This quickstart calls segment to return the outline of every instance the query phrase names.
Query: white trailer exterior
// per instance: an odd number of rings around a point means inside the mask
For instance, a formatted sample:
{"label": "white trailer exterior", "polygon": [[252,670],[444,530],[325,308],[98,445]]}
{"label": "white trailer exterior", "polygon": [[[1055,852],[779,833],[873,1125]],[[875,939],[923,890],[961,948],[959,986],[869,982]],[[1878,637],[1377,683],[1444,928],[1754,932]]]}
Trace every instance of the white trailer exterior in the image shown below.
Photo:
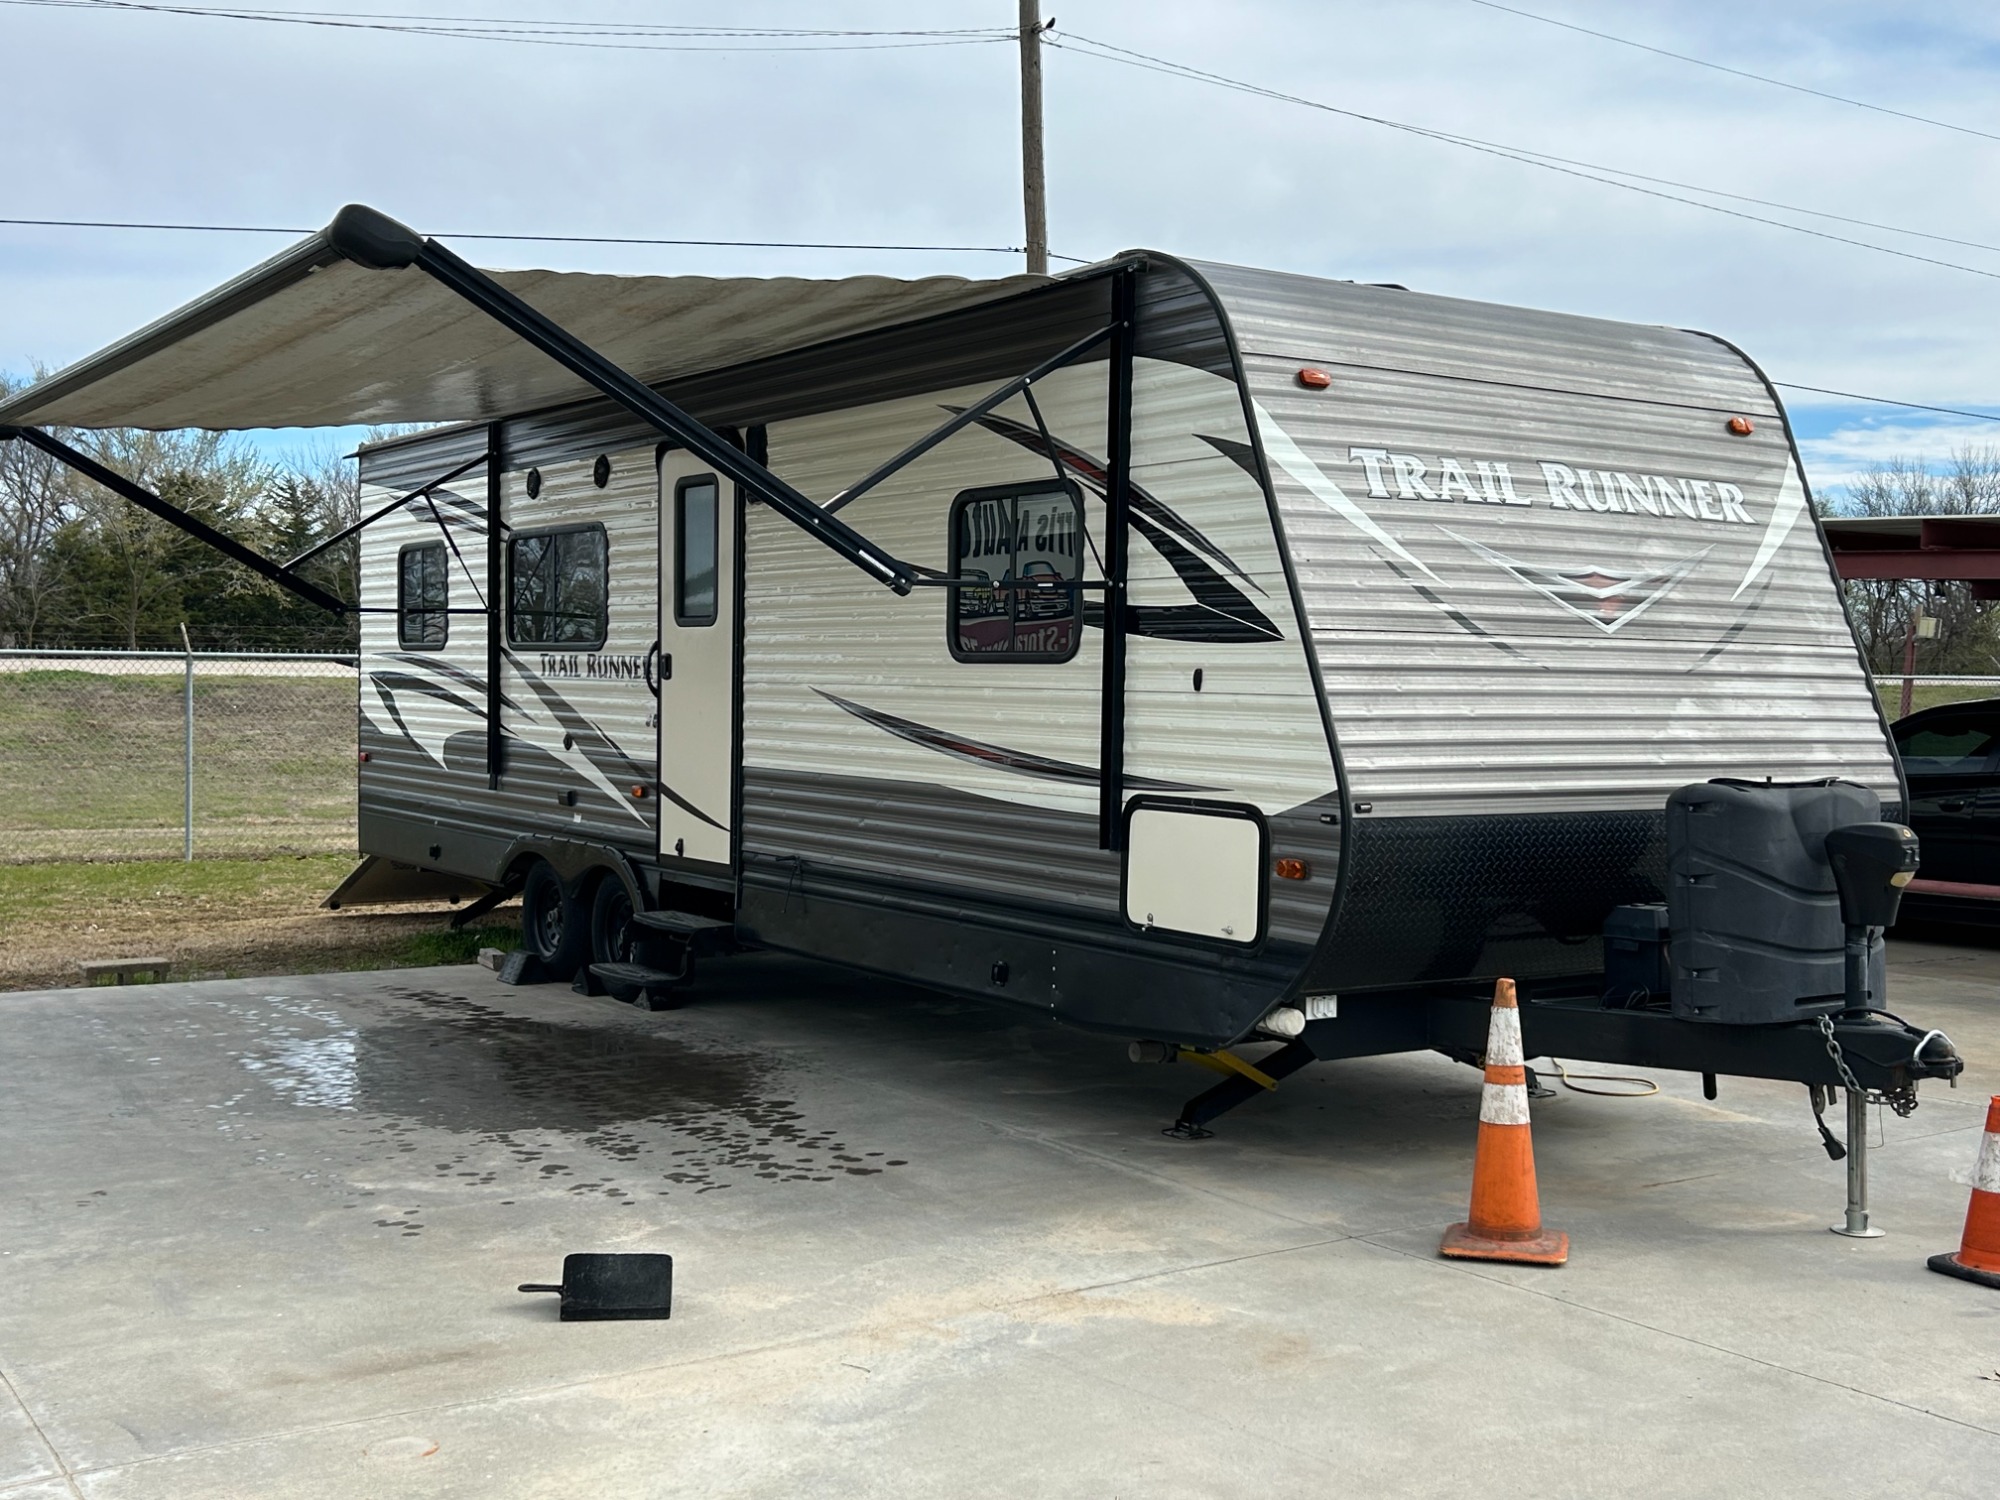
{"label": "white trailer exterior", "polygon": [[[1711,777],[1858,781],[1897,815],[1901,772],[1851,630],[1778,396],[1747,357],[1715,337],[1132,252],[1067,276],[984,282],[732,282],[477,272],[378,217],[326,233],[0,409],[0,423],[253,426],[396,420],[452,423],[364,449],[366,506],[396,507],[364,533],[361,843],[371,856],[529,894],[563,919],[551,967],[623,961],[651,923],[702,922],[740,944],[783,949],[1036,1010],[1088,1029],[1213,1049],[1253,1035],[1275,1008],[1318,1000],[1310,1056],[1459,1045],[1434,1010],[1513,976],[1529,999],[1591,996],[1609,910],[1662,897],[1667,794]],[[1584,1026],[1565,1054],[1703,1060],[1708,1042],[1642,1043]],[[1826,1065],[1809,1038],[1715,1066],[1814,1081]]]}
{"label": "white trailer exterior", "polygon": [[[1087,625],[1066,661],[961,660],[952,652],[945,589],[895,599],[772,509],[739,497],[725,530],[741,527],[740,673],[720,654],[688,671],[688,651],[717,632],[677,627],[659,579],[672,573],[673,493],[707,468],[586,406],[507,422],[500,511],[512,533],[601,525],[610,543],[609,635],[595,651],[503,647],[504,772],[487,785],[481,630],[431,663],[395,644],[396,616],[367,615],[362,793],[366,847],[496,880],[541,837],[606,845],[669,883],[726,892],[749,938],[1047,1009],[1083,1024],[1186,1041],[1224,1042],[1297,995],[1593,971],[1604,910],[1658,893],[1662,805],[1674,787],[1715,776],[1856,779],[1899,804],[1896,764],[1854,643],[1775,394],[1739,352],[1703,335],[1472,304],[1404,291],[1178,262],[1148,254],[1133,380],[1131,481],[1139,500],[1128,597],[1124,788],[1128,802],[1254,809],[1249,853],[1232,818],[1158,819],[1162,858],[1128,862],[1097,837],[1104,631]],[[950,572],[947,527],[954,497],[995,487],[1057,484],[1034,415],[1018,396],[843,512],[889,551]],[[1022,358],[1010,348],[972,379],[781,416],[790,375],[771,369],[761,439],[773,470],[818,502],[981,397]],[[1061,369],[1032,389],[1082,503],[1085,581],[1101,581],[1108,360]],[[1013,323],[1006,301],[868,338],[852,383],[870,394],[944,349],[974,350]],[[488,440],[482,428],[400,439],[363,455],[370,504],[392,499]],[[391,604],[399,548],[438,540],[432,517],[410,506],[369,534],[368,603]],[[1104,277],[1087,274],[1015,298],[1085,302],[1035,353],[1104,317]],[[740,753],[722,735],[676,746],[675,727],[701,712],[740,715]],[[482,556],[482,503],[464,497],[467,554]],[[669,640],[676,673],[649,687],[647,652]],[[1171,316],[1179,342],[1148,353],[1147,320]],[[450,578],[454,606],[491,581],[461,567]],[[1304,880],[1274,878],[1278,858],[1306,867]]]}

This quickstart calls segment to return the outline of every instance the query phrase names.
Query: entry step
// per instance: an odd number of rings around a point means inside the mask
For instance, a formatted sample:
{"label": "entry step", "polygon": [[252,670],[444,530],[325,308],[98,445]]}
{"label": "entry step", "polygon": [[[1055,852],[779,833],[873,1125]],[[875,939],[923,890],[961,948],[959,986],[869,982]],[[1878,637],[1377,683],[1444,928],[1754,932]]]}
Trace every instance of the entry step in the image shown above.
{"label": "entry step", "polygon": [[705,955],[731,950],[734,940],[734,925],[729,922],[683,912],[660,910],[635,913],[632,919],[634,926],[647,935],[665,939],[681,946],[690,953]]}
{"label": "entry step", "polygon": [[732,931],[733,923],[677,911],[656,910],[635,913],[632,919],[635,924],[663,933],[685,938]]}

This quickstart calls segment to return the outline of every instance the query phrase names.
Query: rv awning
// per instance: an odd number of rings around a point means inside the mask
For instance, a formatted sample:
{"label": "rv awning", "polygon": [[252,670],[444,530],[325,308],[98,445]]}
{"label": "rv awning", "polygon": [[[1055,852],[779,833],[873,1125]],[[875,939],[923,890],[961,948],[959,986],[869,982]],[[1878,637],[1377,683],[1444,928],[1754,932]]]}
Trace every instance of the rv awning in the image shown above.
{"label": "rv awning", "polygon": [[[370,271],[342,257],[324,230],[133,335],[29,388],[0,408],[0,425],[236,429],[483,420],[593,396],[594,389],[417,269]],[[843,279],[660,277],[522,270],[491,272],[496,280],[622,368],[651,384],[950,310],[1028,289],[1047,279],[1022,275],[996,279],[851,277]]]}

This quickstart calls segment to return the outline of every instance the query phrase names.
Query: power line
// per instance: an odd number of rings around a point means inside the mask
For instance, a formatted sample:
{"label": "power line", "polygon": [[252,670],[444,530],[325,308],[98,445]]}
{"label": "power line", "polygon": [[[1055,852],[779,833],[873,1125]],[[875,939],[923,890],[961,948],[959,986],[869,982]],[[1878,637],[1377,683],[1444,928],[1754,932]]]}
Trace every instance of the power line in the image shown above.
{"label": "power line", "polygon": [[[440,232],[435,238],[456,240],[696,247],[1022,254],[1022,247],[979,245],[768,241],[612,236]],[[0,225],[10,226],[219,233],[309,235],[317,230],[286,226],[48,219],[0,217]],[[1081,265],[1089,263],[1082,258],[1054,254],[1053,258]]]}
{"label": "power line", "polygon": [[1773,384],[1784,388],[1842,397],[1846,399],[1956,416],[1992,422],[2000,422],[2000,415],[1922,404],[1783,381],[1772,381]]}
{"label": "power line", "polygon": [[1060,37],[1045,33],[1044,44],[1103,60],[1333,114],[1628,191],[1883,254],[2000,281],[2000,272],[1991,271],[1737,210],[1620,180],[1619,176],[1640,176],[1591,163],[1577,163],[1516,147],[1351,110],[1068,33]]}
{"label": "power line", "polygon": [[1787,90],[1988,140],[2000,141],[2000,135],[1814,88],[1670,50],[1525,10],[1493,0],[1467,0],[1472,4],[1719,72]]}
{"label": "power line", "polygon": [[[148,3],[138,0],[0,0],[7,5],[233,20],[597,50],[696,52],[759,52],[877,50],[988,44],[1014,40],[1011,28],[983,28],[879,30],[812,28],[701,27],[676,25],[366,12],[234,8]],[[697,39],[720,40],[723,45],[690,45]],[[635,40],[650,37],[675,38],[666,42]],[[738,41],[752,41],[756,45],[732,45]],[[592,41],[590,37],[626,39]]]}
{"label": "power line", "polygon": [[1589,169],[1639,181],[1683,189],[1784,211],[1921,239],[1999,253],[2000,246],[1848,216],[1686,182],[1654,176],[1625,169],[1598,165],[1519,147],[1508,147],[1509,151],[1521,157],[1533,157],[1540,160]]}

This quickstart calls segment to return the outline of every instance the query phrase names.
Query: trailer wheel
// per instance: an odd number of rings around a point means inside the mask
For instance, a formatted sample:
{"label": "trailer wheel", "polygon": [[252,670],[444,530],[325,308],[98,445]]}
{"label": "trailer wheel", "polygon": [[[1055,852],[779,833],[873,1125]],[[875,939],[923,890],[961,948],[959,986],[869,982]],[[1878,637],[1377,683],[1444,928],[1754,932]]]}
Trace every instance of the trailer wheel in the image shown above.
{"label": "trailer wheel", "polygon": [[585,958],[588,930],[581,903],[566,887],[550,863],[539,860],[529,868],[523,887],[521,919],[524,947],[536,957],[549,977],[560,982],[569,980]]}
{"label": "trailer wheel", "polygon": [[634,907],[624,883],[614,874],[607,874],[599,881],[592,904],[590,924],[591,956],[593,962],[629,963],[634,961]]}

